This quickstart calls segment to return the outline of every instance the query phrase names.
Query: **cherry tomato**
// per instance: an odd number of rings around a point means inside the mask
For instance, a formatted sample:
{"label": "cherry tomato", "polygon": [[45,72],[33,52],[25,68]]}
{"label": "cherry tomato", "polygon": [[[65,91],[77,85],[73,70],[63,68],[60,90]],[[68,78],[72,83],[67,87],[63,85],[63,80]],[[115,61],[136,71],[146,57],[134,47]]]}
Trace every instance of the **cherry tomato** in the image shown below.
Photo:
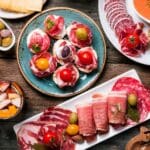
{"label": "cherry tomato", "polygon": [[82,52],[81,51],[78,55],[80,62],[84,65],[88,65],[92,64],[93,60],[92,55],[90,52],[86,51]]}
{"label": "cherry tomato", "polygon": [[66,129],[67,134],[70,135],[74,135],[78,134],[79,130],[79,126],[75,124],[69,124],[67,128]]}
{"label": "cherry tomato", "polygon": [[69,82],[73,80],[72,71],[71,69],[67,68],[65,70],[64,68],[61,72],[60,70],[60,78],[65,82]]}
{"label": "cherry tomato", "polygon": [[48,59],[44,58],[41,58],[37,59],[35,63],[37,68],[43,71],[47,69],[48,69],[49,65]]}
{"label": "cherry tomato", "polygon": [[134,34],[129,34],[126,38],[126,44],[128,48],[132,48],[133,49],[137,47],[139,45],[140,41],[139,36],[138,35],[133,33]]}
{"label": "cherry tomato", "polygon": [[54,132],[48,131],[50,132],[45,133],[45,135],[43,137],[43,141],[45,144],[49,144],[55,142],[56,142],[57,138],[57,134]]}

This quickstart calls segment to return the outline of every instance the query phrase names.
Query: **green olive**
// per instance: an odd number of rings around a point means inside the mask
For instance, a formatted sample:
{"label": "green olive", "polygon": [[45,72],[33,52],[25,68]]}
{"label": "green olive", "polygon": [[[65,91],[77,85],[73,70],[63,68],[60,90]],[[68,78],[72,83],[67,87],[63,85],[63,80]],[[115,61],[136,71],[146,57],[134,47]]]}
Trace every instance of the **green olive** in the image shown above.
{"label": "green olive", "polygon": [[79,40],[83,40],[83,41],[87,40],[88,36],[88,34],[85,28],[78,28],[76,31],[76,35]]}
{"label": "green olive", "polygon": [[6,37],[8,38],[3,38],[2,41],[2,46],[5,47],[9,47],[7,46],[11,45],[12,41],[12,37]]}
{"label": "green olive", "polygon": [[69,119],[69,123],[72,124],[76,124],[78,120],[77,113],[73,112],[72,112]]}
{"label": "green olive", "polygon": [[0,30],[4,29],[5,28],[5,24],[4,23],[0,21]]}
{"label": "green olive", "polygon": [[136,106],[137,102],[137,96],[134,94],[129,94],[128,97],[128,101],[129,105],[134,106]]}

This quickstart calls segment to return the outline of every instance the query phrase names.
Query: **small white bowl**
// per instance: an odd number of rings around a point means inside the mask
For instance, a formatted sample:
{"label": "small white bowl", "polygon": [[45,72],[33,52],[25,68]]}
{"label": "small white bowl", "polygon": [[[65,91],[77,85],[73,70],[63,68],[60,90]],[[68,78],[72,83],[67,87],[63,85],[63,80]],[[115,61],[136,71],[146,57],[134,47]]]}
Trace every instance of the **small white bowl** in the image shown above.
{"label": "small white bowl", "polygon": [[149,24],[150,24],[150,20],[145,17],[141,14],[139,13],[135,6],[134,1],[135,0],[133,0],[133,4],[135,13],[143,20]]}
{"label": "small white bowl", "polygon": [[8,51],[9,50],[14,46],[16,39],[13,31],[10,27],[4,20],[0,18],[0,21],[4,23],[7,29],[11,32],[12,36],[12,42],[10,46],[6,47],[4,47],[0,46],[0,51]]}

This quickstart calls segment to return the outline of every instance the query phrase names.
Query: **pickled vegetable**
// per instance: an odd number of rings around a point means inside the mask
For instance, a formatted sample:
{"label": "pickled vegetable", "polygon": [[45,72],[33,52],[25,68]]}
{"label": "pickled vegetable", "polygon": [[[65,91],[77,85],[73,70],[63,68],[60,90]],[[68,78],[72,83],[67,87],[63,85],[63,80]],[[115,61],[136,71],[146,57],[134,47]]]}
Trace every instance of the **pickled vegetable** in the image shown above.
{"label": "pickled vegetable", "polygon": [[70,54],[70,48],[67,46],[65,46],[62,51],[62,58],[65,58],[69,56]]}
{"label": "pickled vegetable", "polygon": [[0,31],[0,34],[2,38],[11,37],[11,33],[8,29],[4,29]]}
{"label": "pickled vegetable", "polygon": [[0,23],[0,30],[5,29],[5,25],[1,20]]}
{"label": "pickled vegetable", "polygon": [[83,136],[79,135],[74,135],[76,136],[72,136],[72,140],[77,143],[83,143],[84,141],[84,140]]}
{"label": "pickled vegetable", "polygon": [[88,36],[88,34],[85,28],[78,28],[76,31],[76,35],[79,40],[83,40],[83,41],[87,40]]}
{"label": "pickled vegetable", "polygon": [[6,37],[8,38],[3,38],[2,41],[2,45],[3,47],[7,47],[11,45],[12,41],[12,37]]}
{"label": "pickled vegetable", "polygon": [[129,94],[128,97],[128,101],[129,105],[134,106],[136,106],[137,102],[137,96],[134,94]]}
{"label": "pickled vegetable", "polygon": [[72,112],[69,119],[69,123],[72,124],[76,124],[78,120],[77,113],[73,112],[73,114]]}
{"label": "pickled vegetable", "polygon": [[79,129],[78,125],[74,124],[70,124],[70,126],[69,124],[66,130],[66,133],[69,135],[77,135],[79,131]]}

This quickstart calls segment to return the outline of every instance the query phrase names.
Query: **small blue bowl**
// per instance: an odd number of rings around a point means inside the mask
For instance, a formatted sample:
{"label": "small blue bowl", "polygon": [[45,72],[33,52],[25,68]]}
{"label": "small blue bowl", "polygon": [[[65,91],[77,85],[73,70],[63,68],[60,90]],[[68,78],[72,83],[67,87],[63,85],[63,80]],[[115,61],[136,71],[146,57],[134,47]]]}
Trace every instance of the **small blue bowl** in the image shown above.
{"label": "small blue bowl", "polygon": [[[69,97],[80,93],[86,90],[92,86],[98,78],[100,75],[104,67],[106,59],[106,45],[104,39],[104,38],[99,28],[95,22],[89,17],[85,14],[77,10],[69,8],[63,7],[60,7],[56,8],[52,8],[42,12],[38,14],[28,21],[28,22],[23,29],[19,37],[19,39],[17,45],[17,59],[20,70],[23,76],[28,83],[37,90],[44,94],[51,96],[58,97]],[[30,32],[36,28],[40,28],[42,29],[44,28],[43,24],[45,17],[50,14],[53,14],[62,16],[64,17],[66,26],[70,24],[74,21],[78,21],[83,23],[89,26],[92,31],[93,35],[93,41],[92,45],[95,50],[96,50],[98,57],[98,69],[89,74],[81,73],[80,71],[80,77],[78,81],[74,87],[67,87],[62,89],[60,88],[53,82],[52,77],[44,78],[38,78],[32,74],[32,72],[30,69],[29,64],[30,58],[31,60],[32,55],[29,51],[26,44],[27,36]]]}

